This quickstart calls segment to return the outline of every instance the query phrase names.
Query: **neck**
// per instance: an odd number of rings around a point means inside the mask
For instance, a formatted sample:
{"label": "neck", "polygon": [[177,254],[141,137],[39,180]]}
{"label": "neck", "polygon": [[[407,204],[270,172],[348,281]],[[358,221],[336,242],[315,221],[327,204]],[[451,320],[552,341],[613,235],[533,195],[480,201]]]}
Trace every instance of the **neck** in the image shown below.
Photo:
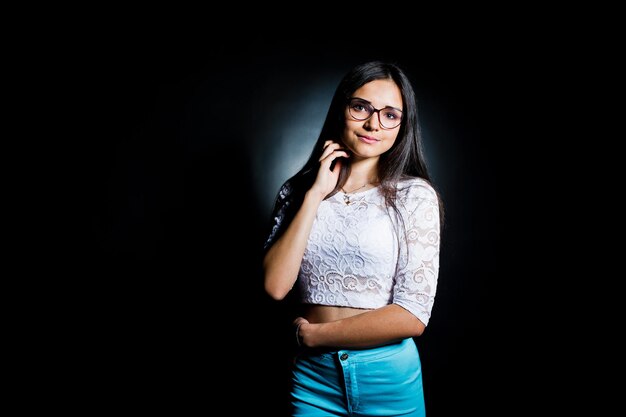
{"label": "neck", "polygon": [[345,187],[348,188],[354,188],[359,187],[365,184],[372,184],[377,182],[378,178],[378,158],[367,158],[369,159],[358,160],[352,162],[350,175],[346,182]]}

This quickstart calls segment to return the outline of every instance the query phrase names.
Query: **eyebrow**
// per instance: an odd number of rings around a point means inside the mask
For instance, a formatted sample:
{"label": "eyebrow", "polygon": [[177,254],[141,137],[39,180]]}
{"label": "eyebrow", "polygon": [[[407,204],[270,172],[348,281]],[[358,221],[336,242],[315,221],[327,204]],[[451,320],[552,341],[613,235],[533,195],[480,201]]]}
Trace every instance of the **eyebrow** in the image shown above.
{"label": "eyebrow", "polygon": [[[355,99],[357,99],[365,102],[371,105],[376,109],[372,104],[371,102],[365,99],[358,97],[353,96],[353,97],[350,98],[350,100]],[[381,110],[385,108],[390,108],[403,112],[403,110],[399,108],[392,106],[387,105],[380,109]]]}

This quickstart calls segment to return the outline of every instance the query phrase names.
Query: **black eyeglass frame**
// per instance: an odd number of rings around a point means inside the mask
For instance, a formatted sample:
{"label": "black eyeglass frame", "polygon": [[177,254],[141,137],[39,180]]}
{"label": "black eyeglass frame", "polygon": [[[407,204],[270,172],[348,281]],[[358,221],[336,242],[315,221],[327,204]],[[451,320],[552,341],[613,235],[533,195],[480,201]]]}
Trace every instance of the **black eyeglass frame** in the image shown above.
{"label": "black eyeglass frame", "polygon": [[[402,122],[403,118],[403,114],[402,110],[389,106],[379,109],[374,108],[371,103],[364,99],[357,97],[353,97],[348,100],[347,106],[349,115],[355,120],[360,121],[368,120],[374,113],[378,113],[378,118],[381,128],[389,130],[398,127]],[[380,114],[381,110],[382,111],[386,109],[391,109],[395,111],[400,113],[400,117],[398,123],[391,127],[386,126],[382,121]],[[357,103],[361,105],[367,110],[368,116],[364,118],[357,117],[352,113],[353,103]]]}

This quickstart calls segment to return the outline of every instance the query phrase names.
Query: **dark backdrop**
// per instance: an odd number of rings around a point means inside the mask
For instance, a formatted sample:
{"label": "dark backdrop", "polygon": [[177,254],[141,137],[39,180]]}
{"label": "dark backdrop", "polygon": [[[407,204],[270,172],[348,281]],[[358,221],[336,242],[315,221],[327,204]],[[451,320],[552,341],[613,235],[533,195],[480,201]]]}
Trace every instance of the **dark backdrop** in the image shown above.
{"label": "dark backdrop", "polygon": [[273,303],[262,291],[261,252],[273,201],[280,184],[304,162],[318,134],[334,90],[341,76],[353,65],[371,59],[389,59],[401,65],[415,84],[429,165],[446,207],[438,292],[430,325],[417,341],[423,364],[426,401],[430,416],[453,415],[461,410],[485,411],[490,401],[490,360],[492,327],[487,324],[486,305],[490,296],[489,282],[496,276],[496,178],[493,143],[488,130],[490,115],[498,104],[491,101],[491,75],[484,57],[465,43],[430,50],[420,44],[391,48],[383,42],[359,49],[321,46],[303,48],[271,47],[255,39],[233,50],[215,43],[200,50],[171,45],[130,44],[114,49],[101,48],[83,64],[81,82],[90,100],[83,148],[82,193],[87,204],[86,237],[80,246],[89,293],[84,302],[97,313],[90,323],[95,353],[88,372],[105,383],[95,392],[102,406],[138,410],[172,410],[195,407],[211,413],[217,404],[232,408],[237,415],[281,415],[287,387],[287,369],[293,345],[288,303]]}

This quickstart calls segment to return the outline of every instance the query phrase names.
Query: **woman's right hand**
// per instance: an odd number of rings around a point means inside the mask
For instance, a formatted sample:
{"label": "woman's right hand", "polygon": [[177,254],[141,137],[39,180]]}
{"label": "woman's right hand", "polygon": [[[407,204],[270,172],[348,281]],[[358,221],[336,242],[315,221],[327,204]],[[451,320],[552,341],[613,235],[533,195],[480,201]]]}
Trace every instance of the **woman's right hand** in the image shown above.
{"label": "woman's right hand", "polygon": [[[323,152],[319,160],[320,166],[316,179],[311,189],[324,197],[334,190],[337,184],[342,163],[342,162],[339,158],[343,157],[348,158],[349,156],[342,144],[329,140],[325,142]],[[332,164],[337,158],[337,160],[332,170],[330,168]]]}

